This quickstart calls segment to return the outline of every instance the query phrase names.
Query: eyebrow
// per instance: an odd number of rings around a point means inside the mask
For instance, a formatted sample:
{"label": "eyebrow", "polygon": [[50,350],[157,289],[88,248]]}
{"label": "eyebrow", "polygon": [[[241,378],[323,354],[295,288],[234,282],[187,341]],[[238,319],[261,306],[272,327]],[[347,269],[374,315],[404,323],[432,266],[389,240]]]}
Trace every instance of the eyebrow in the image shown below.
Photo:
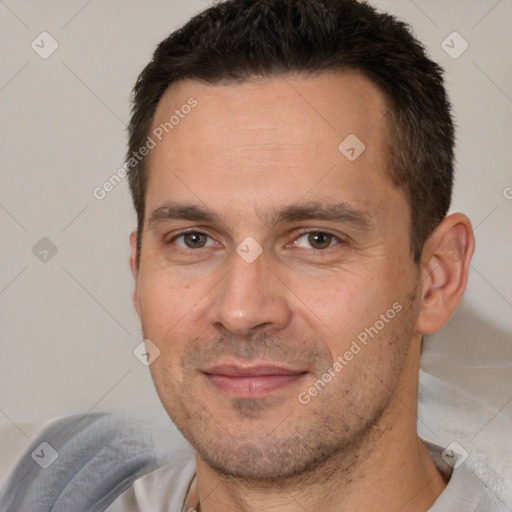
{"label": "eyebrow", "polygon": [[368,228],[372,226],[372,218],[368,211],[356,208],[346,202],[332,203],[314,202],[300,203],[283,207],[283,208],[274,212],[273,219],[273,223],[293,222],[313,220],[330,221],[353,225],[359,228]]}
{"label": "eyebrow", "polygon": [[[281,223],[288,223],[304,221],[330,221],[353,225],[358,228],[364,229],[372,226],[372,217],[366,210],[356,208],[346,202],[332,203],[326,203],[315,201],[288,205],[274,209],[268,217],[269,222],[273,225]],[[148,219],[148,229],[153,229],[156,225],[169,220],[187,220],[195,222],[212,223],[222,223],[220,217],[209,208],[192,204],[173,202],[167,202],[153,211]]]}
{"label": "eyebrow", "polygon": [[209,223],[220,222],[219,217],[212,211],[205,207],[189,204],[173,202],[167,202],[153,211],[148,219],[148,229],[152,229],[158,224],[164,221],[171,220],[187,220],[197,222],[202,222]]}

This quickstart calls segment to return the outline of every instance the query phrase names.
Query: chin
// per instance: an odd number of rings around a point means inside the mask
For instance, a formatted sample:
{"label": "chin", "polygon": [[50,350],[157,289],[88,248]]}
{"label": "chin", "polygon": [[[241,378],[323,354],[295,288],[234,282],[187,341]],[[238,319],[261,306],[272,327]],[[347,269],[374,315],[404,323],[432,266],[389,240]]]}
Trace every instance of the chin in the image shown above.
{"label": "chin", "polygon": [[259,421],[262,428],[256,427],[243,430],[239,429],[236,434],[219,429],[196,431],[197,435],[187,435],[196,453],[205,464],[219,474],[228,477],[262,484],[280,482],[284,484],[302,478],[324,466],[340,451],[340,439],[326,438],[321,431],[312,432],[308,429],[302,430],[295,428],[293,432],[281,432],[277,434],[275,429],[271,431],[266,431]]}

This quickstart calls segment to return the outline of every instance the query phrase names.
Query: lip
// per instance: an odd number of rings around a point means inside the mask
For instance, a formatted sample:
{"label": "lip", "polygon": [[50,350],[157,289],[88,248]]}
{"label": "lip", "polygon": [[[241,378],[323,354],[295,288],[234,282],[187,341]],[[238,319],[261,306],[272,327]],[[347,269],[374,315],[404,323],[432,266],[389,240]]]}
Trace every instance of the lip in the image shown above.
{"label": "lip", "polygon": [[237,397],[246,397],[255,398],[267,396],[273,392],[280,390],[300,380],[307,372],[303,370],[293,369],[280,366],[272,365],[240,366],[236,365],[217,365],[202,371],[210,383],[219,390],[229,395]]}

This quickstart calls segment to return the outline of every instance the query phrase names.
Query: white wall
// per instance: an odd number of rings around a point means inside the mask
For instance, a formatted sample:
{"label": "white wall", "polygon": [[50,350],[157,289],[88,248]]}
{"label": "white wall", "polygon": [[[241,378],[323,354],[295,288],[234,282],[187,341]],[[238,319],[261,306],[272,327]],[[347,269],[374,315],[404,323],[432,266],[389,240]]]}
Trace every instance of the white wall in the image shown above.
{"label": "white wall", "polygon": [[[66,1],[8,0],[0,3],[0,44],[3,62],[0,71],[0,136],[2,144],[0,203],[0,227],[2,231],[0,278],[0,311],[2,326],[0,368],[0,423],[15,425],[13,442],[25,442],[31,435],[22,432],[24,423],[71,413],[115,407],[158,403],[147,369],[131,353],[140,340],[139,324],[131,304],[132,281],[128,267],[128,233],[136,225],[126,183],[120,184],[101,201],[93,198],[93,189],[106,181],[122,165],[125,148],[125,126],[129,118],[128,96],[137,76],[150,57],[156,44],[194,13],[208,6],[204,0],[144,1],[140,0]],[[510,63],[512,2],[489,0],[425,1],[390,0],[376,3],[411,23],[419,38],[427,45],[433,58],[443,65],[458,124],[457,181],[453,209],[466,212],[474,223],[477,246],[466,299],[446,331],[427,340],[424,367],[452,380],[501,407],[511,399],[512,361],[512,172],[512,67]],[[470,46],[455,60],[440,45],[451,32],[458,31]],[[49,238],[59,251],[45,263],[36,258],[31,248],[43,237]],[[30,47],[34,39],[40,52],[49,51],[52,42],[36,37],[45,30],[58,42],[58,49],[45,60]],[[467,370],[467,366],[486,366],[486,371]],[[459,51],[460,42],[447,43]],[[512,412],[511,402],[504,409]]]}

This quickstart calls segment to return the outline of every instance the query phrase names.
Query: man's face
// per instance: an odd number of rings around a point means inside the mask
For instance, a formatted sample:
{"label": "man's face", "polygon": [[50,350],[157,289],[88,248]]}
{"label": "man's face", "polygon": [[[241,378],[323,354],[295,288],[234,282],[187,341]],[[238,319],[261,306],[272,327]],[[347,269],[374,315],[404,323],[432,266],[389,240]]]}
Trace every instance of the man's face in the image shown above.
{"label": "man's face", "polygon": [[[181,118],[150,153],[146,211],[135,297],[145,336],[162,351],[150,367],[155,386],[165,409],[205,462],[222,472],[243,477],[262,478],[289,477],[316,466],[333,454],[354,447],[377,424],[411,368],[408,348],[414,335],[418,306],[414,298],[419,273],[412,260],[410,245],[410,209],[401,191],[392,186],[385,174],[386,154],[383,139],[386,128],[386,104],[381,92],[366,79],[356,74],[333,74],[316,77],[290,77],[215,86],[186,81],[173,85],[164,95],[155,114],[153,129],[168,121],[178,108]],[[192,96],[198,101],[194,109],[181,109]]]}

